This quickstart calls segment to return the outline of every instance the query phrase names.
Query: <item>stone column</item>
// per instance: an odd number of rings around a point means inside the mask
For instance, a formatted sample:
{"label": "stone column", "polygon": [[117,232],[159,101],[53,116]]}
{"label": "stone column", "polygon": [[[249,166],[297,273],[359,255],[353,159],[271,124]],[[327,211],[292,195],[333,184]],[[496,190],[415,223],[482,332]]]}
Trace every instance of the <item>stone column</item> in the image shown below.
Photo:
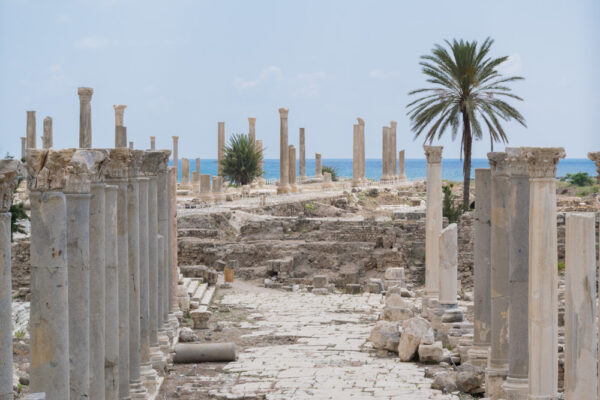
{"label": "stone column", "polygon": [[[45,392],[48,399],[69,399],[69,345],[68,290],[66,200],[62,191],[67,184],[68,175],[67,166],[70,156],[70,150],[40,150],[30,149],[27,166],[31,206],[31,246],[30,253],[31,275],[30,342],[30,389],[32,393]],[[12,370],[8,370],[11,375],[11,390],[12,388]],[[7,337],[12,341],[12,334]]]}
{"label": "stone column", "polygon": [[50,117],[45,117],[43,121],[43,141],[42,139],[44,149],[48,149],[53,147],[53,137],[52,122],[52,118]]}
{"label": "stone column", "polygon": [[212,188],[213,196],[215,203],[219,203],[224,201],[225,199],[222,188],[223,184],[223,177],[217,176],[213,176],[212,179]]}
{"label": "stone column", "polygon": [[190,186],[190,167],[189,160],[186,158],[182,158],[181,163],[181,181],[182,187],[189,188]]}
{"label": "stone column", "polygon": [[195,171],[199,173],[200,171],[200,158],[196,158],[195,161]]}
{"label": "stone column", "polygon": [[599,184],[600,182],[600,152],[589,152],[588,154],[588,158],[594,162],[596,166],[597,170],[597,175],[596,180]]}
{"label": "stone column", "polygon": [[486,367],[491,341],[491,216],[491,169],[475,169],[475,200],[474,223],[474,267],[474,323],[473,346],[468,352],[470,364],[480,367]]}
{"label": "stone column", "polygon": [[115,142],[115,148],[128,148],[127,139],[127,128],[123,126],[117,126],[115,129],[115,135],[116,133]]}
{"label": "stone column", "polygon": [[93,89],[85,87],[78,88],[78,93],[80,101],[80,121],[79,144],[79,148],[92,148],[92,141],[91,118],[91,100],[93,93]]}
{"label": "stone column", "polygon": [[360,171],[360,154],[359,156],[360,149],[359,126],[358,124],[354,124],[353,127],[353,175],[352,186],[355,187],[359,186],[361,182]]}
{"label": "stone column", "polygon": [[443,146],[424,146],[425,155],[427,160],[427,177],[426,184],[427,198],[426,221],[426,255],[425,288],[426,296],[432,298],[437,298],[439,294],[439,250],[438,237],[442,229],[442,192],[441,165]]}
{"label": "stone column", "polygon": [[398,175],[399,180],[404,181],[408,180],[407,179],[405,172],[405,151],[403,148],[398,154],[398,164],[399,168]]}
{"label": "stone column", "polygon": [[134,149],[134,143],[133,141],[129,141],[129,149],[132,150]]}
{"label": "stone column", "polygon": [[26,147],[27,139],[28,138],[24,137],[19,138],[21,139],[21,160],[25,159],[26,155]]}
{"label": "stone column", "polygon": [[390,173],[391,179],[397,179],[398,175],[398,169],[396,156],[397,154],[397,122],[392,120],[390,123],[390,151],[389,155],[390,159]]}
{"label": "stone column", "polygon": [[288,169],[289,171],[289,176],[290,192],[294,193],[298,192],[298,188],[296,184],[296,150],[294,145],[289,145],[288,159],[289,165]]}
{"label": "stone column", "polygon": [[566,213],[565,255],[566,277],[565,293],[566,297],[565,314],[565,367],[564,392],[566,400],[585,399],[592,399],[597,398],[598,388],[597,358],[596,301],[596,254],[595,213]]}
{"label": "stone column", "polygon": [[359,117],[357,119],[359,127],[359,138],[360,142],[359,147],[360,172],[361,181],[366,182],[365,159],[365,124],[363,119]]}
{"label": "stone column", "polygon": [[141,288],[140,269],[140,206],[139,175],[144,151],[138,150],[131,150],[131,161],[129,165],[128,178],[127,204],[128,230],[128,254],[129,276],[129,365],[130,391],[132,399],[139,398],[145,398],[146,394],[146,388],[142,385],[140,367],[141,356],[140,337],[141,320],[140,292]]}
{"label": "stone column", "polygon": [[218,147],[217,151],[218,159],[218,175],[222,177],[222,170],[221,161],[222,161],[224,157],[225,139],[225,123],[223,122],[218,122]]}
{"label": "stone column", "polygon": [[318,178],[323,178],[322,169],[322,161],[321,154],[319,153],[315,153],[315,177]]}
{"label": "stone column", "polygon": [[[128,244],[129,240],[128,229],[128,173],[131,161],[131,151],[126,148],[111,149],[105,172],[107,183],[117,186],[116,221],[116,249],[118,304],[118,381],[117,386],[119,399],[130,399],[129,372],[129,333],[130,329],[129,306],[129,258]],[[110,379],[113,374],[105,373],[105,379]],[[107,351],[106,357],[110,356]],[[109,218],[108,211],[106,217]]]}
{"label": "stone column", "polygon": [[[382,181],[386,181],[390,179],[389,172],[389,157],[388,159],[389,151],[389,146],[390,142],[389,137],[390,137],[389,128],[384,126],[382,129],[382,175],[380,179]],[[436,241],[437,243],[437,238]]]}
{"label": "stone column", "polygon": [[439,248],[438,252],[439,256],[439,304],[446,306],[457,306],[457,276],[458,260],[457,225],[453,222],[440,232],[439,237]]}
{"label": "stone column", "polygon": [[528,265],[529,251],[529,174],[528,165],[519,148],[512,148],[506,147],[509,179],[509,198],[507,206],[507,218],[510,222],[509,229],[509,321],[508,330],[512,339],[509,343],[509,369],[507,379],[503,386],[508,400],[527,400],[528,384],[528,284],[529,269]]}
{"label": "stone column", "polygon": [[105,338],[104,365],[104,399],[119,399],[119,287],[118,254],[118,220],[117,215],[118,193],[119,187],[115,185],[105,185],[105,219],[104,230],[105,236],[104,240],[105,246]]}
{"label": "stone column", "polygon": [[213,198],[211,192],[211,176],[208,174],[203,174],[199,175],[199,190],[200,196],[199,194],[200,199],[206,202],[212,202]]}
{"label": "stone column", "polygon": [[508,317],[509,305],[509,256],[510,252],[509,237],[510,222],[509,217],[510,186],[506,153],[502,152],[489,152],[488,157],[492,175],[491,197],[491,343],[489,363],[486,372],[486,394],[493,399],[499,399],[505,396],[502,385],[508,373],[508,357],[509,339],[508,335],[509,321]]}
{"label": "stone column", "polygon": [[12,204],[13,192],[18,183],[18,171],[20,167],[20,161],[3,158],[0,162],[0,399],[13,400],[13,361],[12,328],[11,265],[11,215],[9,211]]}
{"label": "stone column", "polygon": [[27,111],[27,115],[26,138],[26,149],[36,149],[36,111]]}
{"label": "stone column", "polygon": [[261,178],[262,180],[263,168],[263,155],[262,150],[263,152],[263,141],[261,140],[257,140],[257,148],[260,150],[261,154],[261,158],[259,162],[259,168],[260,174],[259,183]]}
{"label": "stone column", "polygon": [[[163,151],[165,161],[159,165],[157,187],[157,201],[158,237],[157,241],[158,255],[158,328],[158,336],[160,347],[166,357],[168,353],[169,340],[166,331],[168,320],[169,307],[168,290],[169,276],[167,268],[167,244],[165,238],[168,238],[170,212],[169,207],[170,176],[168,162],[171,151]],[[153,365],[160,371],[166,369],[166,360],[164,357],[160,359],[153,358]]]}
{"label": "stone column", "polygon": [[124,111],[127,107],[127,105],[113,105],[113,108],[115,112],[115,126],[124,126]]}
{"label": "stone column", "polygon": [[169,295],[169,305],[171,326],[176,330],[178,324],[178,320],[174,315],[179,312],[179,308],[177,300],[177,286],[179,273],[178,270],[178,265],[177,216],[176,187],[176,182],[172,176],[171,180],[170,195],[170,203],[169,203],[171,211],[170,218],[170,228],[169,237],[170,243],[169,250],[170,262],[169,266],[170,270]]}
{"label": "stone column", "polygon": [[301,180],[306,179],[306,160],[305,156],[306,152],[305,143],[305,128],[299,128],[299,172]]}
{"label": "stone column", "polygon": [[289,167],[288,130],[288,109],[281,108],[279,109],[280,117],[280,178],[279,182],[278,193],[290,193],[289,178]]}
{"label": "stone column", "polygon": [[256,118],[252,117],[250,117],[248,118],[249,126],[249,139],[254,142],[256,141],[255,132],[255,126]]}
{"label": "stone column", "polygon": [[155,151],[155,136],[150,136],[150,149],[151,151]]}
{"label": "stone column", "polygon": [[179,179],[179,169],[178,148],[178,136],[172,136],[173,142],[173,149],[172,154],[173,162],[173,166],[175,169],[175,175],[176,183]]}
{"label": "stone column", "polygon": [[553,399],[557,397],[558,375],[558,341],[557,256],[556,195],[556,166],[560,158],[564,158],[565,154],[563,148],[522,148],[529,163],[530,181],[529,257],[529,362],[529,399]]}

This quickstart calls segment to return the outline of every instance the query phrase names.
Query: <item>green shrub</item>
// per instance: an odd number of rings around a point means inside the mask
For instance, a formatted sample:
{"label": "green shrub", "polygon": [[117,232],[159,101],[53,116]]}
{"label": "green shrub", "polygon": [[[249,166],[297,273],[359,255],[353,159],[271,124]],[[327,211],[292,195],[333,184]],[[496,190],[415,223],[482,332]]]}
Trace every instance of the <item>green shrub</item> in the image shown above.
{"label": "green shrub", "polygon": [[456,195],[452,191],[454,184],[450,183],[442,187],[443,193],[443,216],[447,218],[450,223],[456,223],[464,211],[464,207],[460,204],[456,205]]}
{"label": "green shrub", "polygon": [[559,261],[558,264],[558,269],[559,273],[564,275],[565,269],[565,262],[563,261]]}
{"label": "green shrub", "polygon": [[245,185],[250,183],[262,174],[260,170],[260,162],[262,158],[262,150],[257,148],[254,141],[250,139],[248,135],[244,134],[234,134],[230,139],[228,144],[225,146],[223,159],[221,161],[222,174],[232,183],[236,185]]}
{"label": "green shrub", "polygon": [[337,168],[325,165],[323,166],[322,167],[322,173],[323,173],[327,172],[331,174],[332,181],[338,181],[337,170]]}
{"label": "green shrub", "polygon": [[561,178],[561,181],[566,181],[573,185],[580,187],[594,185],[594,179],[586,172],[579,172],[572,174],[567,173],[565,177]]}

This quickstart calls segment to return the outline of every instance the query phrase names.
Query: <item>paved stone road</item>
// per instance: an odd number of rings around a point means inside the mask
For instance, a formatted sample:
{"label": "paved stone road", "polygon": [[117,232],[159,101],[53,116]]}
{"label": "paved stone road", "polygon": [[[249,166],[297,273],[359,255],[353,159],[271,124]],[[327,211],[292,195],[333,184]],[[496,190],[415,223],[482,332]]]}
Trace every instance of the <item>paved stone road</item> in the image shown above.
{"label": "paved stone road", "polygon": [[[430,380],[423,377],[423,368],[413,363],[400,363],[397,358],[377,358],[365,341],[382,307],[380,295],[367,294],[356,296],[340,294],[316,295],[305,292],[286,292],[255,287],[243,282],[236,282],[234,289],[221,300],[222,305],[242,306],[251,308],[248,320],[242,322],[242,327],[253,329],[252,335],[279,336],[298,336],[296,343],[250,348],[240,352],[238,361],[227,364],[225,369],[228,373],[217,390],[211,390],[211,395],[219,398],[234,399],[246,398],[287,399],[401,399],[409,400],[430,399],[456,399],[456,397],[430,389]],[[197,377],[198,384],[202,386],[202,377]],[[215,376],[204,379],[214,382]]]}

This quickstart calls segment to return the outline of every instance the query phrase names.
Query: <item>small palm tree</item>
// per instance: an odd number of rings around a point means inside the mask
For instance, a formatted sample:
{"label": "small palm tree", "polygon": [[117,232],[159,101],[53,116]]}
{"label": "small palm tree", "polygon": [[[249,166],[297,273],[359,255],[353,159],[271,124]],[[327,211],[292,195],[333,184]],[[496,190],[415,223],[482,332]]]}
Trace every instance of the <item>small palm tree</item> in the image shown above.
{"label": "small palm tree", "polygon": [[506,84],[510,82],[525,79],[518,76],[503,77],[496,68],[507,60],[507,56],[494,59],[487,55],[494,40],[488,38],[478,47],[477,42],[459,41],[447,42],[450,52],[440,45],[435,45],[431,55],[423,55],[420,64],[424,73],[433,87],[410,91],[409,95],[424,93],[424,95],[407,105],[412,130],[415,134],[415,139],[425,132],[425,141],[431,143],[435,137],[440,138],[449,126],[452,130],[452,140],[456,138],[459,128],[462,128],[461,149],[461,160],[464,155],[463,173],[464,177],[463,206],[468,208],[470,181],[471,159],[473,139],[480,140],[483,135],[481,119],[488,129],[492,145],[496,142],[508,143],[508,138],[500,122],[514,119],[522,125],[526,126],[524,117],[513,107],[503,99],[510,98],[522,101],[520,97],[514,95]]}
{"label": "small palm tree", "polygon": [[229,181],[239,185],[244,185],[249,183],[262,174],[260,170],[260,162],[262,158],[262,150],[256,147],[255,142],[249,138],[247,134],[234,134],[230,139],[224,150],[224,156],[221,161],[222,173]]}

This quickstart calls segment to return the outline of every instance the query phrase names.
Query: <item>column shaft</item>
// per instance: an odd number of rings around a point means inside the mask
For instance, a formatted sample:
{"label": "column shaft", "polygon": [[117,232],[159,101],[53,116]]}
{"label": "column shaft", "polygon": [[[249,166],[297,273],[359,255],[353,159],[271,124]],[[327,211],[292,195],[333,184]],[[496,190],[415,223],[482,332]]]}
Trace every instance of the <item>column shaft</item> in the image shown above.
{"label": "column shaft", "polygon": [[159,299],[158,260],[157,237],[158,233],[157,196],[157,177],[153,175],[150,179],[148,189],[148,239],[149,261],[149,318],[149,330],[150,346],[158,346],[158,329],[159,325],[158,320]]}
{"label": "column shaft", "polygon": [[255,124],[256,118],[250,117],[248,118],[249,124],[249,139],[253,142],[257,141],[256,140],[255,131]]}
{"label": "column shaft", "polygon": [[36,111],[27,111],[26,139],[26,149],[36,149]]}
{"label": "column shaft", "polygon": [[398,154],[398,165],[399,169],[398,174],[399,179],[405,181],[407,178],[405,172],[405,151],[403,148]]}
{"label": "column shaft", "polygon": [[353,183],[352,181],[353,186],[358,186],[360,183],[360,163],[359,154],[360,148],[359,129],[359,125],[354,123],[353,130],[353,165],[352,163],[353,169]]}
{"label": "column shaft", "polygon": [[457,278],[458,258],[457,225],[454,223],[449,225],[439,233],[439,264],[440,268],[439,279],[439,303],[443,305],[457,305]]}
{"label": "column shaft", "polygon": [[158,212],[158,232],[163,237],[163,249],[159,248],[159,255],[162,253],[165,258],[159,270],[159,301],[158,311],[160,322],[160,326],[163,330],[168,320],[168,274],[165,254],[166,250],[166,242],[164,239],[168,237],[169,223],[169,201],[168,197],[170,185],[170,176],[168,169],[159,173],[159,178],[157,190]]}
{"label": "column shaft", "polygon": [[155,136],[151,136],[150,139],[151,144],[150,148],[153,152],[155,149]]}
{"label": "column shaft", "polygon": [[389,143],[389,128],[384,126],[382,129],[382,171],[381,180],[384,181],[389,179],[389,167],[388,163],[389,163],[388,157]]}
{"label": "column shaft", "polygon": [[27,138],[25,137],[21,137],[21,155],[20,159],[22,160],[25,159],[26,155],[26,150]]}
{"label": "column shaft", "polygon": [[50,117],[46,117],[43,121],[43,147],[44,149],[48,149],[53,147],[53,137],[52,122],[52,118]]}
{"label": "column shaft", "polygon": [[425,153],[427,160],[427,177],[426,184],[427,198],[426,221],[426,248],[425,289],[427,297],[437,298],[439,294],[439,249],[438,238],[442,228],[442,193],[441,162],[443,146],[424,146]]}
{"label": "column shaft", "polygon": [[175,169],[175,176],[176,182],[179,178],[179,169],[178,148],[178,136],[172,136],[173,142],[173,150],[172,154],[173,162],[173,166]]}
{"label": "column shaft", "polygon": [[89,88],[81,87],[77,89],[80,100],[80,121],[79,144],[79,148],[92,148],[92,141],[91,118],[91,98],[93,94],[93,89]]}
{"label": "column shaft", "polygon": [[390,151],[389,155],[390,161],[390,173],[391,179],[396,179],[398,175],[398,169],[396,156],[397,156],[397,121],[390,121],[390,145],[389,149]]}
{"label": "column shaft", "polygon": [[177,219],[177,204],[175,183],[173,177],[171,177],[170,193],[170,224],[171,228],[170,233],[170,238],[171,242],[169,247],[170,251],[169,278],[169,308],[170,312],[175,312],[179,310],[177,299],[178,267],[178,262]]}
{"label": "column shaft", "polygon": [[221,161],[222,161],[224,157],[225,139],[225,127],[224,122],[218,122],[218,147],[217,151],[218,159],[218,175],[222,177],[222,170]]}
{"label": "column shaft", "polygon": [[281,193],[288,193],[290,189],[289,184],[289,160],[288,137],[288,110],[283,108],[279,108],[280,118],[280,178],[278,192]]}
{"label": "column shaft", "polygon": [[12,334],[12,319],[11,276],[11,213],[2,211],[0,214],[0,399],[12,400],[13,396],[13,357]]}
{"label": "column shaft", "polygon": [[360,169],[360,173],[361,181],[366,181],[365,162],[365,126],[363,118],[357,118],[358,123],[359,127],[359,151]]}
{"label": "column shaft", "polygon": [[323,178],[322,169],[322,160],[321,155],[320,153],[316,153],[315,156],[315,177],[319,178]]}
{"label": "column shaft", "polygon": [[305,128],[300,128],[299,131],[299,172],[301,180],[306,178],[306,160],[305,156],[306,152],[305,143]]}
{"label": "column shaft", "polygon": [[140,302],[140,361],[141,365],[149,365],[149,345],[149,316],[150,312],[149,301],[150,276],[149,257],[149,206],[148,202],[149,198],[148,193],[149,179],[141,176],[138,181],[139,211],[139,258]]}

